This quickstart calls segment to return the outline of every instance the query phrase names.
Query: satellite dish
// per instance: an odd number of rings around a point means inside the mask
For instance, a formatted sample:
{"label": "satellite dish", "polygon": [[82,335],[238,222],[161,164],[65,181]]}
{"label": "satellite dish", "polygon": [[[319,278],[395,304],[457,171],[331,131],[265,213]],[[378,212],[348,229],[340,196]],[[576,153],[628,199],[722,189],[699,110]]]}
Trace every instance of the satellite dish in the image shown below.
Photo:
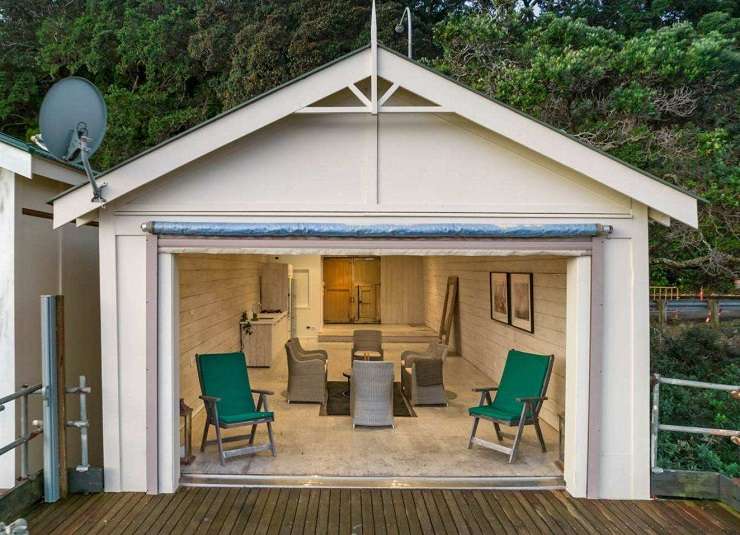
{"label": "satellite dish", "polygon": [[101,93],[90,81],[80,77],[70,77],[61,80],[53,85],[42,102],[39,119],[41,132],[39,144],[59,159],[72,163],[82,163],[93,190],[93,202],[106,202],[100,193],[105,184],[98,185],[89,162],[90,158],[100,146],[104,137],[107,125],[107,109]]}

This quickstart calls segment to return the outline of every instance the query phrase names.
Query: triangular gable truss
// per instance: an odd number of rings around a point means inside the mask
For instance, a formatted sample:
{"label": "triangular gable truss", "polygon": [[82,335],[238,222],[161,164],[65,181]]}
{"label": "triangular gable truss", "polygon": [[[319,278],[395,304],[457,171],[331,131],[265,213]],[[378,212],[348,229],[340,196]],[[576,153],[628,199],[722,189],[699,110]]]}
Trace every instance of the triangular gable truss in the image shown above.
{"label": "triangular gable truss", "polygon": [[[471,90],[385,47],[374,48],[371,44],[317,70],[254,99],[161,144],[104,173],[99,179],[106,184],[105,197],[111,201],[222,147],[292,114],[341,113],[454,113],[597,181],[648,206],[662,224],[670,217],[695,227],[697,223],[696,198],[609,156],[584,145],[561,132]],[[89,183],[69,191],[54,200],[54,227],[84,216],[85,222],[101,206],[92,202]],[[357,106],[323,106],[315,104],[333,94],[347,89],[356,97]],[[392,96],[402,89],[418,96],[433,105],[389,105]],[[363,93],[356,84],[370,78],[370,96]],[[378,90],[379,77],[392,84],[380,95]]]}

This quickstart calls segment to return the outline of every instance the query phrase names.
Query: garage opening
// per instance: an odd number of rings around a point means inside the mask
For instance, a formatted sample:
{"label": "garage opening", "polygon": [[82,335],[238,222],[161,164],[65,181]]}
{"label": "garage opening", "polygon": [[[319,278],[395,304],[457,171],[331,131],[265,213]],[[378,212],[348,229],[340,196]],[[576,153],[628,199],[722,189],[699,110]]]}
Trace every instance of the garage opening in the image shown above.
{"label": "garage opening", "polygon": [[[541,477],[550,484],[562,482],[565,405],[566,287],[568,257],[553,255],[472,256],[410,255],[339,256],[316,254],[257,254],[215,249],[199,252],[172,248],[175,269],[179,396],[192,411],[193,460],[181,466],[182,482],[214,481],[213,477],[464,478],[520,478],[531,483]],[[218,448],[213,443],[200,450],[206,415],[195,355],[237,352],[245,353],[251,388],[274,392],[268,397],[276,455],[267,451],[220,460]],[[481,388],[498,385],[510,350],[554,356],[549,385],[539,415],[546,451],[542,451],[535,428],[525,426],[516,458],[511,464],[507,455],[476,445],[468,448],[473,419],[467,411],[481,402]],[[353,426],[351,389],[354,360],[373,360],[366,354],[353,357],[353,334],[358,330],[379,331],[382,362],[391,363],[393,379],[392,426]],[[438,398],[414,399],[404,363],[410,353],[427,354],[431,343],[438,342],[450,277],[458,281],[448,346],[439,377],[442,386]],[[326,391],[323,401],[291,400],[288,340],[297,338],[302,351],[326,355]],[[350,301],[352,310],[335,323],[339,273],[348,280],[343,291],[367,301],[361,286],[374,285],[375,316]],[[499,442],[493,422],[481,419],[476,436],[491,443]],[[223,439],[246,436],[251,428],[222,429]],[[511,445],[517,427],[501,426],[503,444]],[[257,425],[254,444],[268,441],[266,425]],[[226,449],[248,444],[247,438],[223,443]],[[184,427],[180,425],[180,445],[185,444]],[[360,264],[361,277],[355,278],[355,264]],[[206,439],[217,438],[212,425]]]}

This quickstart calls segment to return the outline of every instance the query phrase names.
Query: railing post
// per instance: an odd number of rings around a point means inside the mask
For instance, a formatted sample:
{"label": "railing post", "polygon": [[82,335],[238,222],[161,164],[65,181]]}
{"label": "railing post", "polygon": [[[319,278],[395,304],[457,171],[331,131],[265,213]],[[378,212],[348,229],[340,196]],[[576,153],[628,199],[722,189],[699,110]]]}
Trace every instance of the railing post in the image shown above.
{"label": "railing post", "polygon": [[652,379],[653,381],[652,397],[651,416],[650,445],[651,449],[650,454],[650,461],[651,473],[660,470],[657,466],[657,443],[659,427],[659,400],[660,378],[660,374],[654,374]]}
{"label": "railing post", "polygon": [[65,393],[62,383],[64,379],[64,336],[63,295],[42,295],[41,300],[41,322],[42,378],[44,399],[43,404],[44,446],[44,498],[47,503],[52,503],[67,495],[67,486],[65,432]]}
{"label": "railing post", "polygon": [[[29,446],[28,435],[29,437],[28,420],[28,394],[24,394],[20,399],[20,426],[21,436],[25,439],[21,447],[20,455],[21,477],[24,480],[28,478],[29,468],[29,454],[28,450]],[[23,383],[22,388],[26,389],[29,385]]]}

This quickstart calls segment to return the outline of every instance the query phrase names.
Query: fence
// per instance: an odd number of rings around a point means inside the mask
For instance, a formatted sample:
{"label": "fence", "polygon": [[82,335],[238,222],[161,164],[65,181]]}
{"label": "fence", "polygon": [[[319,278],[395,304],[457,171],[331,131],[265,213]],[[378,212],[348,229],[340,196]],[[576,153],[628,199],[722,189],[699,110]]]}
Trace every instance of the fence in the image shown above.
{"label": "fence", "polygon": [[732,398],[740,401],[740,385],[727,385],[663,377],[657,373],[652,375],[651,436],[650,462],[654,495],[720,499],[737,509],[740,507],[737,484],[720,474],[708,472],[696,472],[677,470],[667,470],[658,466],[657,457],[657,442],[659,431],[665,431],[726,437],[740,447],[740,430],[721,429],[669,424],[661,424],[659,420],[660,385],[664,384],[728,392]]}
{"label": "fence", "polygon": [[0,456],[16,448],[20,448],[20,462],[21,478],[25,480],[29,474],[29,457],[28,448],[31,440],[42,433],[42,428],[38,425],[36,420],[33,421],[35,429],[29,431],[28,396],[41,393],[42,387],[42,383],[31,386],[23,384],[21,389],[11,394],[0,399],[0,412],[6,409],[5,405],[16,400],[20,400],[20,436],[10,443],[4,446],[0,447]]}

